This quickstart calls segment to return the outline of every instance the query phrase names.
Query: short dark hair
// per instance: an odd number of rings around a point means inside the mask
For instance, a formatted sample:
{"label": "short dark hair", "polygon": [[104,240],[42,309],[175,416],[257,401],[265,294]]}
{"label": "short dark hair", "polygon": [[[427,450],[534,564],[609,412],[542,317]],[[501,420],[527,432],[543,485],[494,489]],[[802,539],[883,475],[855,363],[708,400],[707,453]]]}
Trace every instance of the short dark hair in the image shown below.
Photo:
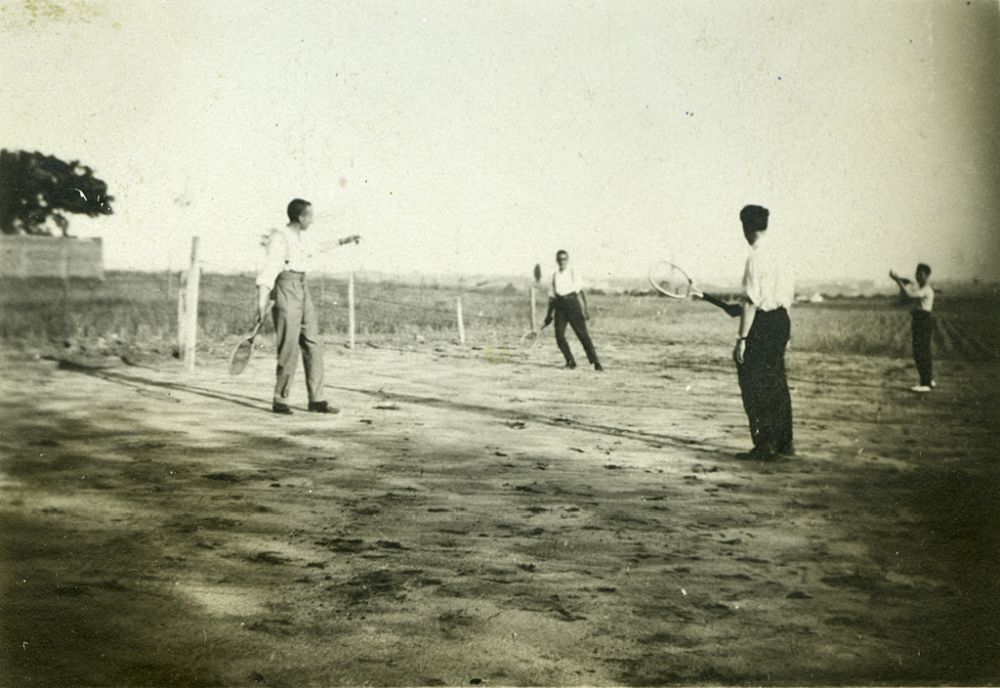
{"label": "short dark hair", "polygon": [[288,203],[287,212],[290,222],[298,222],[301,215],[311,203],[305,200],[297,198]]}
{"label": "short dark hair", "polygon": [[928,264],[924,263],[919,263],[916,268],[916,272],[925,272],[929,276],[931,273],[931,268]]}
{"label": "short dark hair", "polygon": [[556,260],[558,260],[561,255],[565,255],[568,260],[569,256],[568,251],[564,250],[561,249],[557,251],[556,256]]}
{"label": "short dark hair", "polygon": [[768,223],[769,212],[767,208],[756,205],[745,205],[740,212],[740,219],[744,227],[744,231],[766,231]]}

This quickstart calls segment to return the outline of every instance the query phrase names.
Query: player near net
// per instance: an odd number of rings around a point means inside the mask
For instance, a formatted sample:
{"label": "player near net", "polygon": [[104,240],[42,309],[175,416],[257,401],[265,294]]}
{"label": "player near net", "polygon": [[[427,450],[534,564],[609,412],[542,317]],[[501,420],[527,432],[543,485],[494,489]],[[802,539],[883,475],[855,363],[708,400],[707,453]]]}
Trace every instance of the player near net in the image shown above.
{"label": "player near net", "polygon": [[603,370],[590,337],[586,322],[589,318],[589,311],[583,288],[583,283],[573,268],[569,267],[569,254],[564,250],[559,250],[556,255],[558,269],[554,272],[550,281],[548,310],[544,322],[545,326],[555,321],[555,336],[557,344],[566,361],[566,368],[576,368],[576,362],[565,336],[566,325],[569,324],[584,348],[588,361],[598,372]]}
{"label": "player near net", "polygon": [[[273,230],[269,237],[266,257],[256,281],[257,291],[257,317],[260,322],[266,316],[272,297],[274,302],[272,313],[274,322],[277,351],[276,383],[273,395],[272,412],[280,414],[292,414],[288,403],[292,382],[300,353],[304,364],[308,397],[308,411],[320,413],[337,413],[338,409],[331,407],[326,400],[323,384],[324,372],[323,349],[314,305],[306,284],[307,262],[319,251],[310,249],[305,235],[313,220],[312,204],[301,199],[293,199],[287,207],[288,223],[285,227]],[[357,234],[335,242],[339,245],[359,241]]]}
{"label": "player near net", "polygon": [[916,267],[915,278],[916,284],[891,270],[889,274],[899,288],[901,297],[912,303],[912,343],[913,355],[919,376],[919,384],[910,389],[915,392],[926,393],[936,386],[933,376],[932,349],[932,338],[935,325],[932,313],[935,293],[929,282],[931,267],[923,262]]}
{"label": "player near net", "polygon": [[753,450],[737,455],[740,459],[765,460],[794,455],[791,401],[785,366],[785,352],[790,336],[789,312],[794,298],[794,281],[790,264],[780,247],[768,234],[769,211],[762,206],[748,205],[741,210],[740,217],[745,237],[751,248],[744,270],[742,308],[738,335],[733,354],[737,369],[743,404],[748,418],[753,445]]}

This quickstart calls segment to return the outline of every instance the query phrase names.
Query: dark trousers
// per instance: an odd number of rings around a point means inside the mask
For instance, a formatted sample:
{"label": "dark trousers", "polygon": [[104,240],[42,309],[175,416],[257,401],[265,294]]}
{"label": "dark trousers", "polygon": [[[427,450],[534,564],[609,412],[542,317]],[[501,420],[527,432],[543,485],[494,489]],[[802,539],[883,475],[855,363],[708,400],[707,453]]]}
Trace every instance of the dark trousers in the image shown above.
{"label": "dark trousers", "polygon": [[273,292],[275,302],[273,309],[277,355],[276,384],[273,397],[275,402],[287,403],[300,352],[304,365],[309,402],[324,401],[323,381],[324,373],[323,348],[319,338],[318,324],[313,304],[305,282],[305,273],[286,271],[279,274]]}
{"label": "dark trousers", "polygon": [[929,385],[933,380],[932,347],[932,337],[935,326],[934,318],[931,312],[915,309],[912,313],[912,346],[914,359],[918,372],[921,385]]}
{"label": "dark trousers", "polygon": [[592,364],[598,363],[598,358],[588,332],[582,309],[577,294],[573,293],[568,295],[555,297],[554,308],[554,325],[556,342],[568,365],[575,363],[573,355],[565,336],[566,326],[569,324],[584,348],[588,361]]}
{"label": "dark trousers", "polygon": [[787,312],[783,307],[772,311],[757,311],[746,342],[744,361],[737,369],[743,404],[749,421],[750,431],[754,446],[774,451],[791,450],[793,441],[791,400],[787,380],[784,356],[790,333],[790,320]]}

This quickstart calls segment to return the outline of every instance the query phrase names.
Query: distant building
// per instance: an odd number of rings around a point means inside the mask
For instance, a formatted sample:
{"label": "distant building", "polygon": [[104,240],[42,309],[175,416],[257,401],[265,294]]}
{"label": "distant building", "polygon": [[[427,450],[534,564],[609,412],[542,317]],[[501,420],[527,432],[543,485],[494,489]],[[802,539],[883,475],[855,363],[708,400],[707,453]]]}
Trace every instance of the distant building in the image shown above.
{"label": "distant building", "polygon": [[86,238],[16,235],[0,235],[0,276],[19,278],[40,277],[104,279],[103,267],[102,242],[101,238]]}

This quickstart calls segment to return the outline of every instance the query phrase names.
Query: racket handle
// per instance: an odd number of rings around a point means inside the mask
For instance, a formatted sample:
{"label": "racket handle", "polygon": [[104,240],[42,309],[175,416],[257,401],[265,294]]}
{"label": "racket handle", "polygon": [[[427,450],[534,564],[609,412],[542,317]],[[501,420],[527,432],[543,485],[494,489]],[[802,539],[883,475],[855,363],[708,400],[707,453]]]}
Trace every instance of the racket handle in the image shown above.
{"label": "racket handle", "polygon": [[259,333],[263,325],[264,319],[262,315],[258,315],[254,326],[248,339],[251,341],[253,341]]}
{"label": "racket handle", "polygon": [[726,312],[731,317],[736,317],[741,314],[742,308],[737,304],[730,304],[710,294],[702,293],[700,298],[718,307]]}

